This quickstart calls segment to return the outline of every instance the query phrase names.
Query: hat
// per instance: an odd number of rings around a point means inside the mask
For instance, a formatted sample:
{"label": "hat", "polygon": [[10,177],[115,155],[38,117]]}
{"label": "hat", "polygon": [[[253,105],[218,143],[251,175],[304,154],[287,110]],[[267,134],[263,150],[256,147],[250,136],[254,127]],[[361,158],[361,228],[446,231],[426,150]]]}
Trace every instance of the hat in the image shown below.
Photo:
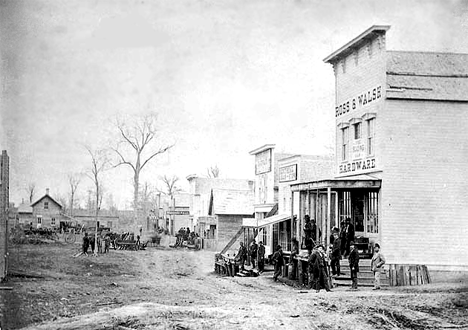
{"label": "hat", "polygon": [[376,244],[375,242],[374,247],[376,247],[380,248],[380,246],[377,242]]}
{"label": "hat", "polygon": [[348,245],[353,246],[355,245],[354,241],[350,241],[350,244]]}

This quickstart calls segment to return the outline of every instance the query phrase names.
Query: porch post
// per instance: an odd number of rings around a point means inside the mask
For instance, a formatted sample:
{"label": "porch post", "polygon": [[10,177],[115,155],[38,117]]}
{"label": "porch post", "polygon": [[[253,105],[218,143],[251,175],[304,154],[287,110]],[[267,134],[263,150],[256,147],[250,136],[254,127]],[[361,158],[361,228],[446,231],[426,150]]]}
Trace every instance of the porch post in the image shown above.
{"label": "porch post", "polygon": [[327,213],[326,226],[326,230],[325,245],[328,247],[330,243],[329,238],[330,238],[330,234],[331,228],[330,230],[331,218],[331,187],[327,187]]}
{"label": "porch post", "polygon": [[[294,230],[295,228],[297,233],[297,230],[294,225],[295,225],[294,216],[294,191],[291,190],[291,206],[290,204],[291,210],[291,235],[290,240],[291,238],[291,245],[292,243],[292,239],[295,235],[295,234]],[[297,228],[297,224],[296,222],[296,226]],[[297,236],[296,237],[297,239]]]}

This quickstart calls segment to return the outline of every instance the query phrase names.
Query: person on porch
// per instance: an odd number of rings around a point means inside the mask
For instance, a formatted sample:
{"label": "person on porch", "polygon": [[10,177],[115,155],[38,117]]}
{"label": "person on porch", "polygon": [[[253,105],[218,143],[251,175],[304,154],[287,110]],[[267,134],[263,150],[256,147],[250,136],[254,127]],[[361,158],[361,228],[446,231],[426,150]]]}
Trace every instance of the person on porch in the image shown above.
{"label": "person on porch", "polygon": [[348,218],[346,218],[345,227],[345,237],[346,241],[345,250],[345,256],[349,255],[350,251],[350,244],[353,240],[354,242],[355,230],[353,224],[352,225],[351,220],[348,216]]}
{"label": "person on porch", "polygon": [[238,252],[234,260],[240,263],[240,268],[241,270],[245,270],[245,263],[247,256],[247,250],[244,244],[244,242],[240,242],[240,244]]}
{"label": "person on porch", "polygon": [[311,255],[313,246],[314,245],[312,239],[312,226],[309,215],[305,215],[304,218],[304,229],[303,227],[304,234],[304,238],[303,247],[305,244],[305,247],[308,251],[309,255]]}
{"label": "person on porch", "polygon": [[340,270],[341,250],[341,241],[336,230],[333,233],[333,238],[334,236],[331,254],[331,262],[332,276],[340,276]]}

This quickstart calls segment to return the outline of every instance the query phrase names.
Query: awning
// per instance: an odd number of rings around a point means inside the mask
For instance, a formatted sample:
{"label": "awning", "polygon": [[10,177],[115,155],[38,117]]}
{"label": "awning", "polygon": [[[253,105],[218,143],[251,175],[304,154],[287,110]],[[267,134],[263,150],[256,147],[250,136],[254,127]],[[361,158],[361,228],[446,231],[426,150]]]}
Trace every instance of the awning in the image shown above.
{"label": "awning", "polygon": [[361,177],[339,178],[301,183],[294,184],[290,186],[292,192],[301,191],[323,189],[329,188],[334,189],[358,189],[366,188],[373,189],[379,189],[381,186],[381,179],[364,177],[360,176]]}
{"label": "awning", "polygon": [[275,215],[270,217],[259,220],[250,218],[250,219],[243,218],[243,226],[245,227],[249,227],[260,228],[264,227],[278,223],[289,220],[291,219],[291,215],[283,214],[278,214],[280,215]]}

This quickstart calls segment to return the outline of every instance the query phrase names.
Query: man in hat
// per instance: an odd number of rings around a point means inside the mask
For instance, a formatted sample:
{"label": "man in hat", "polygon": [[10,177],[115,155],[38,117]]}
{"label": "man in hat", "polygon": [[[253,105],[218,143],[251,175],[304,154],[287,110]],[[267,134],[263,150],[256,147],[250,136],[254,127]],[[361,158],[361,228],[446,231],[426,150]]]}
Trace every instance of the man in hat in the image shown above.
{"label": "man in hat", "polygon": [[349,254],[350,252],[350,242],[353,241],[354,241],[355,231],[353,224],[351,223],[351,219],[348,217],[345,222],[345,237],[346,241],[345,248],[345,256]]}
{"label": "man in hat", "polygon": [[247,250],[243,242],[240,242],[240,246],[237,254],[235,258],[235,261],[238,261],[240,264],[240,269],[243,270],[244,270],[245,263],[247,256]]}
{"label": "man in hat", "polygon": [[250,258],[252,266],[252,269],[255,268],[255,263],[257,256],[258,245],[257,245],[255,240],[253,240],[250,247]]}
{"label": "man in hat", "polygon": [[358,285],[357,274],[359,271],[359,253],[353,241],[350,241],[350,252],[348,258],[351,275],[352,285],[351,289],[357,290],[358,289]]}
{"label": "man in hat", "polygon": [[309,259],[309,261],[312,265],[313,280],[312,287],[316,289],[317,294],[321,288],[325,288],[326,292],[330,291],[327,267],[327,263],[325,259],[325,250],[322,244],[318,245],[316,250]]}
{"label": "man in hat", "polygon": [[265,248],[262,241],[260,241],[259,244],[257,251],[258,270],[259,270],[260,273],[263,273],[264,269]]}
{"label": "man in hat", "polygon": [[385,259],[382,253],[380,253],[380,245],[376,243],[375,242],[374,249],[374,253],[371,262],[371,269],[374,273],[374,286],[373,290],[379,290],[381,287],[380,276],[381,278],[381,273],[383,270],[383,266],[385,263]]}
{"label": "man in hat", "polygon": [[338,231],[334,231],[333,234],[334,239],[332,245],[333,243],[331,254],[331,263],[332,275],[335,276],[339,276],[340,274],[340,270],[341,250],[341,241],[338,235]]}
{"label": "man in hat", "polygon": [[279,276],[281,275],[282,271],[282,267],[284,263],[283,254],[282,248],[281,245],[277,245],[276,250],[272,258],[272,259],[274,263],[274,273],[273,278],[275,282],[276,282]]}

